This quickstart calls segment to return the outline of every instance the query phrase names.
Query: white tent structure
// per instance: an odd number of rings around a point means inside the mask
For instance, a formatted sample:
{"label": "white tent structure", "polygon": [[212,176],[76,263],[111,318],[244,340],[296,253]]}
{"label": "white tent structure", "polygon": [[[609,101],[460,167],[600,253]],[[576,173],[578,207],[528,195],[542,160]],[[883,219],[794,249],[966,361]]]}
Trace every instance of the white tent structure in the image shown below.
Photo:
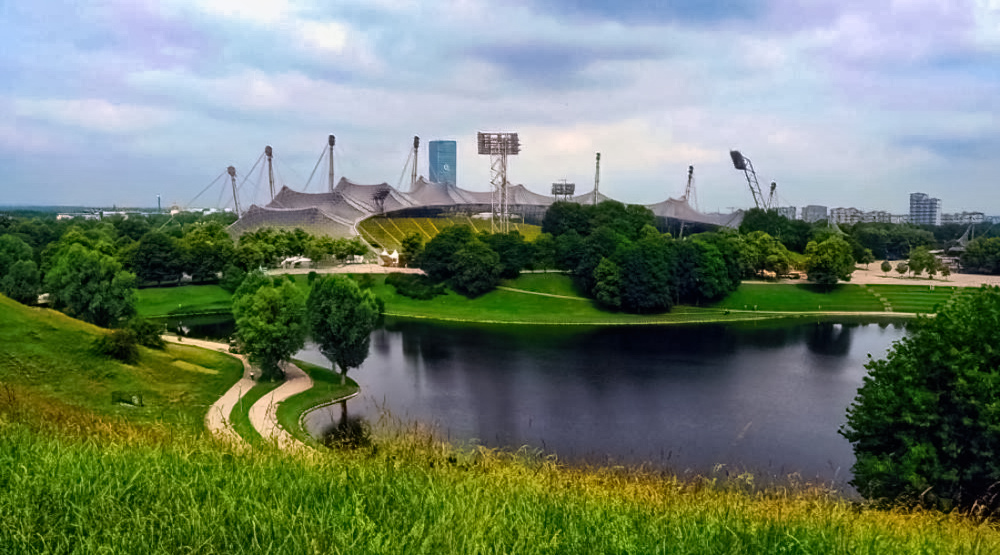
{"label": "white tent structure", "polygon": [[[414,209],[491,213],[491,192],[469,191],[450,184],[430,182],[421,177],[414,183],[411,192],[405,193],[385,183],[368,185],[355,183],[342,177],[332,192],[316,193],[302,193],[283,187],[270,203],[264,206],[251,205],[229,229],[234,237],[264,227],[287,229],[301,228],[312,234],[336,237],[358,237],[357,224],[368,217]],[[693,209],[686,201],[669,198],[663,202],[648,205],[655,215],[687,222],[730,227],[738,226],[742,218],[742,212],[727,214],[703,214]],[[532,192],[522,184],[508,186],[509,205],[512,213],[533,211],[542,212],[555,201],[553,197]],[[573,196],[571,201],[585,204],[593,201],[593,192]],[[598,201],[610,200],[605,195],[598,193]]]}

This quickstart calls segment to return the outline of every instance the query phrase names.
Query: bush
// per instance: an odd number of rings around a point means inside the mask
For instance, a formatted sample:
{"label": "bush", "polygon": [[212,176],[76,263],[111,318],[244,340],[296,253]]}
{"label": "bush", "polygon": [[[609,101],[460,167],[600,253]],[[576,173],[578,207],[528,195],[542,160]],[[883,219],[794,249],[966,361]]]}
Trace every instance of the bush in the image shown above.
{"label": "bush", "polygon": [[165,343],[162,337],[164,326],[142,318],[134,318],[127,323],[126,329],[132,331],[136,338],[137,343],[143,346],[161,350],[165,348]]}
{"label": "bush", "polygon": [[445,284],[435,284],[429,277],[419,274],[390,273],[386,278],[385,283],[394,287],[398,294],[411,298],[419,300],[429,300],[436,296],[445,294]]}
{"label": "bush", "polygon": [[871,360],[866,366],[870,371],[847,413],[847,424],[839,431],[852,443],[856,459],[853,484],[862,495],[871,499],[942,508],[978,509],[995,512],[1000,506],[1000,363],[1000,351],[995,347],[1000,329],[1000,289],[984,287],[973,294],[965,295],[933,318],[921,318],[912,324],[909,336],[895,343],[885,359]]}
{"label": "bush", "polygon": [[95,340],[94,345],[95,350],[98,354],[112,358],[128,364],[133,364],[139,361],[139,354],[138,343],[135,332],[129,329],[116,329],[102,336]]}

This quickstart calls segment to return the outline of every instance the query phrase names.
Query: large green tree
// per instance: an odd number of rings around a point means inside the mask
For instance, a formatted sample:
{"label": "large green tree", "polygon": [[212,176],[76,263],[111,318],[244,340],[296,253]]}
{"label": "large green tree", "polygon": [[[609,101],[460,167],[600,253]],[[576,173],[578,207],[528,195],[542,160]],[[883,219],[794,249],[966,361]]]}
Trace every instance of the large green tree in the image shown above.
{"label": "large green tree", "polygon": [[0,235],[0,277],[6,275],[14,264],[20,261],[33,259],[33,250],[30,245],[15,235],[5,234],[7,235]]}
{"label": "large green tree", "polygon": [[499,284],[501,271],[500,257],[490,247],[476,238],[458,250],[452,258],[449,268],[451,276],[448,282],[454,290],[466,296],[473,297],[481,295],[492,290]]}
{"label": "large green tree", "polygon": [[285,377],[281,365],[303,347],[307,331],[306,310],[306,295],[291,282],[282,281],[280,285],[263,284],[256,288],[247,287],[242,294],[234,296],[233,307],[237,337],[250,360],[261,369],[261,380],[278,380]]}
{"label": "large green tree", "polygon": [[185,235],[177,243],[181,262],[180,266],[195,282],[216,281],[223,270],[235,257],[235,246],[231,237],[219,222],[201,222],[187,228]]}
{"label": "large green tree", "polygon": [[1000,288],[983,287],[973,294],[963,295],[933,318],[920,318],[910,325],[908,336],[894,344],[885,358],[868,361],[869,373],[847,413],[847,423],[840,432],[852,443],[856,459],[852,484],[867,498],[970,509],[977,503],[994,512],[1000,505],[996,490],[1000,481],[1000,349],[996,349],[1000,331]]}
{"label": "large green tree", "polygon": [[321,353],[336,367],[340,368],[341,384],[346,383],[346,375],[349,369],[359,367],[368,356],[371,334],[378,322],[378,308],[376,299],[371,291],[361,289],[354,280],[342,275],[331,275],[319,279],[314,283],[307,302],[307,312],[311,336],[319,346]]}
{"label": "large green tree", "polygon": [[832,235],[825,240],[819,243],[812,241],[806,246],[806,269],[809,280],[821,285],[829,287],[834,285],[839,281],[849,281],[855,268],[855,263],[850,246],[847,241],[836,235]]}
{"label": "large green tree", "polygon": [[40,290],[40,275],[34,260],[20,260],[12,265],[7,273],[0,278],[0,292],[12,299],[24,304],[35,304]]}
{"label": "large green tree", "polygon": [[135,293],[136,279],[135,275],[122,269],[121,264],[113,257],[87,248],[80,244],[74,243],[61,251],[52,261],[52,266],[46,275],[44,288],[49,294],[54,307],[74,317],[106,327],[134,314],[136,297]]}
{"label": "large green tree", "polygon": [[433,281],[440,282],[449,279],[453,274],[452,261],[455,254],[476,238],[470,226],[449,226],[439,233],[427,243],[415,262]]}
{"label": "large green tree", "polygon": [[165,281],[178,282],[181,276],[183,257],[183,253],[175,239],[162,232],[151,231],[143,235],[131,257],[131,267],[141,282],[154,282],[158,284]]}

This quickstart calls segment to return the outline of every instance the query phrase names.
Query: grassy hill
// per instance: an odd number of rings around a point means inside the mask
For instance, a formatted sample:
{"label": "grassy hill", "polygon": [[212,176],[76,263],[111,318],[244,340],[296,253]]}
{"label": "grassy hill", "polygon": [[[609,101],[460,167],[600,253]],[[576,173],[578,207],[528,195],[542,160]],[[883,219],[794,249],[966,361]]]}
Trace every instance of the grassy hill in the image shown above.
{"label": "grassy hill", "polygon": [[[105,330],[47,309],[29,308],[0,295],[0,382],[10,388],[22,388],[51,401],[82,408],[101,416],[126,417],[132,422],[155,422],[179,425],[189,431],[200,432],[207,407],[242,376],[242,365],[238,360],[223,354],[181,345],[168,345],[164,351],[141,348],[141,361],[135,365],[127,365],[95,354],[90,344]],[[136,407],[112,402],[112,392],[142,394],[144,407]]]}
{"label": "grassy hill", "polygon": [[[279,452],[266,447],[239,451],[191,433],[204,414],[204,406],[240,374],[225,355],[180,346],[161,353],[143,350],[141,364],[128,366],[103,360],[89,353],[88,344],[103,331],[47,310],[29,309],[0,297],[0,514],[0,553],[764,553],[994,553],[1000,551],[1000,534],[993,526],[952,514],[874,510],[845,500],[820,485],[795,484],[769,489],[756,488],[751,477],[679,479],[665,473],[639,470],[574,468],[525,452],[509,453],[481,448],[458,449],[415,430],[377,435],[374,446],[353,451]],[[145,408],[126,408],[109,404],[108,393],[115,388],[140,388],[148,392]]]}

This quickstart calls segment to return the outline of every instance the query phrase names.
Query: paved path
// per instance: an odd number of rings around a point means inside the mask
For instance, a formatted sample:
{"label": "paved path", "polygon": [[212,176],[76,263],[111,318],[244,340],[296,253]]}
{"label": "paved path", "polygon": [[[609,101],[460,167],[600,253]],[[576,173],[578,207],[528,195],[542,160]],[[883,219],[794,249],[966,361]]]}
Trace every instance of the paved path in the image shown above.
{"label": "paved path", "polygon": [[294,395],[310,389],[313,385],[312,379],[302,370],[293,364],[289,363],[283,363],[282,368],[285,373],[285,382],[277,388],[260,399],[250,408],[249,419],[252,425],[266,441],[273,441],[282,449],[306,447],[303,443],[296,439],[288,432],[279,426],[276,413],[279,403]]}
{"label": "paved path", "polygon": [[580,301],[590,301],[590,299],[577,296],[571,296],[547,293],[531,291],[503,286],[498,286],[495,288],[502,290],[513,292],[549,297],[556,298]]}
{"label": "paved path", "polygon": [[164,335],[163,339],[169,342],[177,344],[195,346],[225,353],[240,359],[244,368],[244,373],[241,379],[222,395],[223,396],[210,406],[205,418],[205,425],[212,434],[226,441],[238,446],[245,447],[248,443],[235,431],[228,417],[242,398],[255,384],[251,376],[252,368],[245,356],[229,353],[229,346],[223,343],[194,339],[181,339],[174,336]]}

